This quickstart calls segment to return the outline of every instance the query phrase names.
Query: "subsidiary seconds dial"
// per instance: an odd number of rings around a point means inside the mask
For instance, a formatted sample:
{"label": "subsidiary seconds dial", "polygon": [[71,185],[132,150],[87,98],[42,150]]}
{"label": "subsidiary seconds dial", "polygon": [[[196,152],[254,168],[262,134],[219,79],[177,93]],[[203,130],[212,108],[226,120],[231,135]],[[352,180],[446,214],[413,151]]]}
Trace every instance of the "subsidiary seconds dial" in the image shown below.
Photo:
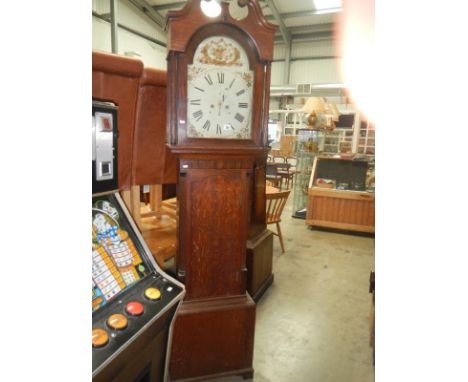
{"label": "subsidiary seconds dial", "polygon": [[196,67],[191,67],[188,83],[187,106],[188,136],[200,138],[235,139],[251,139],[251,117],[253,73],[225,70],[220,68],[198,71]]}

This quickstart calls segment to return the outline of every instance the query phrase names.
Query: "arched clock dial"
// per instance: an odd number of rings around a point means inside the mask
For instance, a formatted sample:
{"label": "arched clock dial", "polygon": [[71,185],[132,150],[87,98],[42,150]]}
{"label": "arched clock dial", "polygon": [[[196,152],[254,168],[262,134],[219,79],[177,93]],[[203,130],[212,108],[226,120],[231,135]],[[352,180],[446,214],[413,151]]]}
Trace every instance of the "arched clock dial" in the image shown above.
{"label": "arched clock dial", "polygon": [[194,138],[241,139],[251,139],[251,114],[253,99],[253,85],[254,77],[253,72],[249,70],[248,59],[242,47],[233,39],[223,36],[215,36],[204,40],[195,52],[193,64],[188,66],[187,87],[187,116],[188,126],[187,137]]}
{"label": "arched clock dial", "polygon": [[189,137],[194,137],[230,139],[249,139],[251,135],[252,78],[252,74],[248,72],[236,72],[217,69],[211,69],[201,72],[189,81],[187,109],[189,124]]}

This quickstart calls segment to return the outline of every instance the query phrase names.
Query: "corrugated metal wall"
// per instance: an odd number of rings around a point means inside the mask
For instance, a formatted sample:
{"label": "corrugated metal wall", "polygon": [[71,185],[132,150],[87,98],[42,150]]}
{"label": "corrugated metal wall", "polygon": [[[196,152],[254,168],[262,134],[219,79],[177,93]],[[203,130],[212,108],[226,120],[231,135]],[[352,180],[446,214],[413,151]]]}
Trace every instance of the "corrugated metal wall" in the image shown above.
{"label": "corrugated metal wall", "polygon": [[276,44],[274,45],[273,58],[274,60],[283,59],[284,59],[285,55],[285,49],[286,45],[284,44]]}
{"label": "corrugated metal wall", "polygon": [[97,13],[100,14],[105,14],[110,13],[110,1],[108,0],[92,0],[92,11]]}
{"label": "corrugated metal wall", "polygon": [[[330,58],[336,56],[335,48],[332,40],[316,40],[318,41],[296,42],[293,43],[291,49],[290,75],[289,84],[306,83],[338,83],[342,82],[339,72],[341,62],[341,58]],[[283,77],[284,71],[285,44],[275,44],[274,51],[274,60],[282,60],[280,61],[275,61],[272,66],[272,78],[271,83],[274,85],[286,85]]]}
{"label": "corrugated metal wall", "polygon": [[271,84],[274,85],[280,85],[284,84],[283,80],[284,70],[284,65],[285,65],[284,61],[276,61],[272,63],[271,78]]}
{"label": "corrugated metal wall", "polygon": [[338,83],[342,82],[339,73],[338,68],[340,64],[340,59],[324,59],[322,60],[303,60],[291,62],[290,82],[291,84],[304,83],[310,83],[314,84],[323,83]]}
{"label": "corrugated metal wall", "polygon": [[[166,48],[134,34],[121,28],[118,28],[118,53],[123,55],[127,52],[136,53],[145,65],[161,69],[166,69],[167,65],[166,58]],[[164,42],[166,41],[166,34],[160,30],[145,16],[127,1],[119,1],[117,9],[117,21],[128,27],[146,35]],[[111,52],[111,41],[110,24],[98,18],[93,17],[92,49],[102,51]],[[109,0],[93,0],[93,11],[99,14],[104,14],[109,12]]]}
{"label": "corrugated metal wall", "polygon": [[316,40],[318,41],[302,42],[297,42],[292,44],[291,56],[292,58],[305,57],[309,57],[313,56],[316,57],[331,56],[335,56],[335,51],[334,46],[331,40]]}

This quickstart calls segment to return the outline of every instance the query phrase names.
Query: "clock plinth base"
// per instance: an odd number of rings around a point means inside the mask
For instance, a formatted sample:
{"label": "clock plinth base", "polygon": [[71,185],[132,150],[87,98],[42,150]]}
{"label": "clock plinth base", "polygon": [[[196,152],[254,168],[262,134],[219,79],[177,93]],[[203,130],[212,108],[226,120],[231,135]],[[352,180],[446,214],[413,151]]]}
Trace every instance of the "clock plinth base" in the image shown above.
{"label": "clock plinth base", "polygon": [[251,297],[247,295],[206,300],[183,301],[177,313],[173,330],[172,349],[169,372],[171,381],[196,381],[219,377],[234,375],[241,376],[245,379],[253,377],[253,353],[256,306]]}
{"label": "clock plinth base", "polygon": [[247,290],[255,302],[258,302],[269,287],[273,282],[274,276],[272,272],[273,252],[273,233],[266,228],[264,231],[248,241],[247,246],[246,266],[248,270],[247,277]]}

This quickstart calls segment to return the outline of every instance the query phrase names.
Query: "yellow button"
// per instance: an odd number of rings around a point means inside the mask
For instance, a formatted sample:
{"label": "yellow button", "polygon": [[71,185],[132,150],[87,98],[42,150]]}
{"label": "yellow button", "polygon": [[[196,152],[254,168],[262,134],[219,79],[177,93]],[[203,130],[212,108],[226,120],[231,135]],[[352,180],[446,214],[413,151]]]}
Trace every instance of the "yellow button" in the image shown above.
{"label": "yellow button", "polygon": [[109,340],[109,337],[107,333],[104,329],[97,328],[92,330],[92,343],[93,347],[101,347],[107,344]]}
{"label": "yellow button", "polygon": [[122,314],[114,314],[108,317],[107,323],[111,328],[119,330],[125,329],[127,327],[128,321],[127,317]]}
{"label": "yellow button", "polygon": [[150,300],[159,300],[161,296],[160,290],[156,288],[152,287],[147,289],[146,289],[144,293],[146,298],[147,298]]}

